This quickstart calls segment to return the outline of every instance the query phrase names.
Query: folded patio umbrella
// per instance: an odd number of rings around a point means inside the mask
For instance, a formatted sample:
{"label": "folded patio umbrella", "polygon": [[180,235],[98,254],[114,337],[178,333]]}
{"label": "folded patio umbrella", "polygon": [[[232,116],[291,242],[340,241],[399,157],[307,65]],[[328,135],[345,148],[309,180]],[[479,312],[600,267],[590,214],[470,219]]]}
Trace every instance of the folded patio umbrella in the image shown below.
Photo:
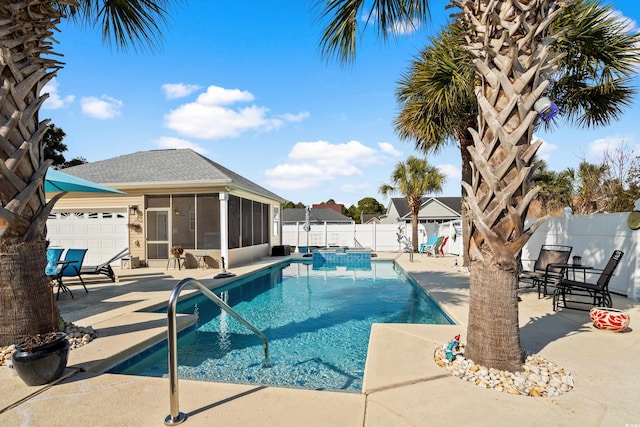
{"label": "folded patio umbrella", "polygon": [[125,194],[124,192],[96,183],[67,174],[53,169],[49,169],[46,175],[44,188],[46,192],[84,192],[107,193]]}

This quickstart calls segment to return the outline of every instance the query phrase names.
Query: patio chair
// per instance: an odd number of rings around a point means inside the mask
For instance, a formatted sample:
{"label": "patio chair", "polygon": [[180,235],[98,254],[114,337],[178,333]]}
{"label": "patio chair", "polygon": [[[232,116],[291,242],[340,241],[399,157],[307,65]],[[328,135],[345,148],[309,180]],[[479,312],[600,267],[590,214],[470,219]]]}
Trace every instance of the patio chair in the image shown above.
{"label": "patio chair", "polygon": [[128,248],[125,248],[116,255],[110,259],[103,263],[96,266],[82,266],[80,270],[80,274],[102,274],[108,276],[114,283],[116,280],[116,276],[114,271],[111,266],[112,263],[119,260],[129,256],[130,254]]}
{"label": "patio chair", "polygon": [[[553,297],[553,310],[556,311],[560,306],[560,299],[562,299],[563,308],[567,308],[580,309],[580,308],[567,306],[567,295],[572,296],[571,303],[587,305],[591,307],[599,306],[612,307],[612,300],[608,288],[609,282],[624,253],[619,250],[615,250],[606,265],[604,269],[585,269],[584,281],[571,280],[563,278],[556,286]],[[587,273],[600,273],[596,283],[590,283],[586,281]],[[585,301],[575,300],[573,297],[589,297],[589,301]]]}
{"label": "patio chair", "polygon": [[438,252],[441,254],[439,255],[444,257],[445,254],[443,249],[447,243],[449,239],[449,236],[444,236],[444,238],[442,242],[438,248]]}
{"label": "patio chair", "polygon": [[425,243],[421,243],[419,246],[419,253],[424,253],[428,247],[432,247],[435,242],[437,241],[438,237],[439,236],[433,235],[429,237]]}
{"label": "patio chair", "polygon": [[88,290],[82,278],[81,273],[82,264],[87,251],[87,249],[68,249],[63,260],[62,261],[58,261],[59,267],[56,277],[58,284],[58,291],[57,289],[56,299],[59,298],[60,289],[64,292],[68,291],[73,299],[73,295],[71,291],[63,282],[63,277],[78,277],[86,292],[88,293]]}
{"label": "patio chair", "polygon": [[547,286],[552,286],[558,283],[565,271],[562,267],[550,265],[552,264],[567,264],[572,250],[572,246],[560,245],[542,245],[539,255],[534,264],[533,270],[525,270],[520,273],[519,278],[520,282],[529,282],[532,287],[537,287],[539,299],[543,295],[547,295]]}
{"label": "patio chair", "polygon": [[448,240],[448,236],[440,236],[434,244],[430,247],[426,249],[427,255],[433,256],[436,257],[440,256],[444,256],[443,248],[446,243]]}

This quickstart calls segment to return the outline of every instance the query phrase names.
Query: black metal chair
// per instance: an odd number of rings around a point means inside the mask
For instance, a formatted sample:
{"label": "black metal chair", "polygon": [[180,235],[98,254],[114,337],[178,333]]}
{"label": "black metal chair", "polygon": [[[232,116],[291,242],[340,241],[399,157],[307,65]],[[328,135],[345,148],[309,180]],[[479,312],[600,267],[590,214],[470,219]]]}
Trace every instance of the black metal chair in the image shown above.
{"label": "black metal chair", "polygon": [[[570,280],[564,277],[556,286],[553,297],[553,308],[556,312],[560,307],[560,300],[562,300],[562,308],[568,308],[579,309],[581,308],[567,306],[567,295],[571,296],[570,303],[576,304],[589,305],[590,307],[597,306],[612,307],[612,299],[608,289],[609,282],[624,253],[619,250],[615,250],[604,269],[589,269],[585,270],[585,281]],[[599,272],[600,274],[596,283],[590,283],[586,281],[586,274]],[[575,300],[575,297],[589,297],[588,301]]]}
{"label": "black metal chair", "polygon": [[572,250],[572,246],[560,245],[542,245],[538,258],[535,261],[533,270],[526,270],[521,272],[518,279],[523,282],[527,282],[531,283],[532,287],[537,287],[539,299],[543,295],[547,295],[547,286],[553,286],[558,283],[564,274],[564,270],[560,267],[550,265],[553,264],[567,264]]}

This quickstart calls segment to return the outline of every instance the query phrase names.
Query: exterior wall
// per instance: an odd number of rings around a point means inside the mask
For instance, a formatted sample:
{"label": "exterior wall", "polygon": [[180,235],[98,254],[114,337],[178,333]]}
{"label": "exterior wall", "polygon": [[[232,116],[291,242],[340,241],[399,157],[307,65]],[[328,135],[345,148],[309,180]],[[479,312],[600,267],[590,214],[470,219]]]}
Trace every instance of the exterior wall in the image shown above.
{"label": "exterior wall", "polygon": [[[59,199],[55,205],[53,211],[67,211],[77,209],[94,209],[98,210],[102,208],[119,208],[126,209],[129,216],[129,223],[139,223],[142,228],[138,231],[129,227],[129,249],[132,256],[137,256],[142,261],[146,260],[146,247],[144,237],[144,225],[143,220],[144,198],[142,194],[137,194],[134,192],[129,192],[125,195],[88,193],[77,194],[68,194]],[[137,215],[131,215],[129,207],[135,205],[139,206]]]}
{"label": "exterior wall", "polygon": [[395,206],[391,201],[388,207],[386,216],[381,218],[380,221],[383,224],[396,224],[397,222],[397,218],[400,216]]}
{"label": "exterior wall", "polygon": [[[154,188],[119,188],[127,193],[123,195],[90,193],[67,194],[57,202],[54,211],[63,211],[79,209],[121,208],[126,210],[129,216],[129,224],[141,225],[140,227],[132,226],[128,227],[129,239],[129,249],[132,256],[139,257],[140,263],[158,267],[166,267],[166,260],[149,261],[146,251],[145,208],[145,195],[187,194],[217,193],[226,191],[226,187],[197,187],[181,188],[175,185],[170,187]],[[269,205],[269,218],[270,244],[256,245],[258,246],[230,250],[229,257],[231,262],[236,265],[240,263],[261,258],[270,255],[272,245],[280,245],[282,241],[281,233],[282,229],[281,219],[282,213],[280,209],[280,220],[277,226],[277,234],[274,233],[274,222],[273,207],[280,207],[280,202],[242,190],[229,193],[233,195],[261,202]],[[217,269],[220,263],[220,250],[186,250],[186,253],[207,253],[214,261],[210,261]],[[139,206],[136,212],[131,214],[129,206]],[[193,263],[187,259],[187,268]]]}
{"label": "exterior wall", "polygon": [[[556,244],[573,246],[572,255],[578,255],[582,257],[582,264],[602,269],[608,261],[615,249],[623,250],[624,255],[609,284],[610,291],[624,295],[634,300],[640,300],[640,274],[638,274],[639,248],[638,242],[640,238],[638,232],[628,228],[627,221],[628,213],[615,213],[613,214],[604,214],[566,217],[553,217],[548,220],[537,229],[523,249],[522,256],[524,268],[529,268],[533,262],[524,260],[535,260],[539,253],[540,247],[544,244]],[[531,224],[535,220],[528,220],[527,225]],[[597,280],[594,276],[586,280]]]}
{"label": "exterior wall", "polygon": [[236,249],[229,249],[229,258],[228,263],[225,259],[225,261],[227,268],[237,266],[242,264],[260,259],[271,255],[270,250],[271,246],[267,244],[258,245]]}
{"label": "exterior wall", "polygon": [[447,218],[453,219],[460,218],[460,214],[456,213],[446,206],[435,200],[431,200],[430,202],[422,206],[419,212],[419,220],[428,219],[439,219],[439,220]]}

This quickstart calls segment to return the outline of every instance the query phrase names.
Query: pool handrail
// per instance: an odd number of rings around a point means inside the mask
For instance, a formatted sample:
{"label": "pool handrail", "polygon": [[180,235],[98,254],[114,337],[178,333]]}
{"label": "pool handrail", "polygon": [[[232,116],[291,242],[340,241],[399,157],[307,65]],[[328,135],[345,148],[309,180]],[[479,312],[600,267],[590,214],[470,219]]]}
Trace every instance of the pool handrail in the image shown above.
{"label": "pool handrail", "polygon": [[244,326],[255,334],[263,341],[263,345],[265,356],[265,365],[269,367],[268,342],[264,334],[252,325],[210,290],[200,282],[193,278],[184,278],[173,289],[169,298],[167,309],[168,328],[167,329],[168,351],[168,360],[170,391],[170,414],[164,419],[164,424],[169,426],[180,424],[186,420],[187,416],[179,410],[178,374],[177,353],[177,342],[176,309],[177,303],[180,293],[185,286],[189,284],[193,286],[205,296],[237,320]]}

